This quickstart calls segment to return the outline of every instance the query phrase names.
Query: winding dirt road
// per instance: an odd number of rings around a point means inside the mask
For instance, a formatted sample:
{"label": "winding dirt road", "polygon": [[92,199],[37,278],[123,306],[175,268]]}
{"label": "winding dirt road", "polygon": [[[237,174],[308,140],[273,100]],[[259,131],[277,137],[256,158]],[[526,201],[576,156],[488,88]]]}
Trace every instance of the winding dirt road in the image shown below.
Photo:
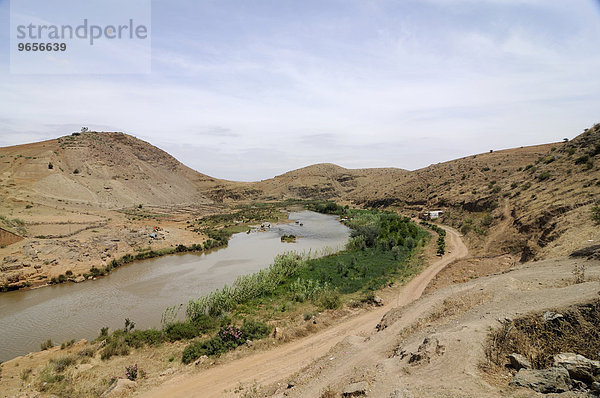
{"label": "winding dirt road", "polygon": [[402,288],[393,300],[387,300],[385,305],[342,322],[320,332],[275,348],[271,350],[256,353],[232,362],[216,366],[196,374],[185,374],[175,377],[156,388],[141,394],[145,397],[222,397],[225,390],[232,390],[241,383],[245,385],[256,383],[263,386],[275,383],[293,374],[325,354],[335,345],[349,335],[364,335],[372,333],[384,314],[394,307],[404,306],[419,298],[431,280],[446,266],[456,260],[467,256],[468,250],[457,231],[448,227],[443,227],[447,232],[447,241],[448,253],[432,264]]}

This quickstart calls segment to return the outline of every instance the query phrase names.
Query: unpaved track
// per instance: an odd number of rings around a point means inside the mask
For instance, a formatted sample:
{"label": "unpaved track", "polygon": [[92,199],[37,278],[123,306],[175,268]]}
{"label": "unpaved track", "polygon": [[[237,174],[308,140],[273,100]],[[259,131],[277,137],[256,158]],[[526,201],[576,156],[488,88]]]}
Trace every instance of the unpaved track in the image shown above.
{"label": "unpaved track", "polygon": [[377,324],[385,313],[395,306],[404,306],[420,297],[428,284],[444,267],[453,261],[467,256],[468,252],[457,231],[448,227],[443,227],[447,232],[447,241],[448,253],[430,266],[408,283],[399,293],[396,299],[390,300],[383,306],[342,322],[328,329],[270,350],[253,354],[226,364],[216,366],[194,375],[185,374],[177,376],[158,387],[141,395],[145,397],[222,397],[225,389],[232,390],[241,383],[245,385],[255,383],[262,385],[272,384],[293,374],[328,352],[333,346],[349,335],[363,335],[373,333]]}

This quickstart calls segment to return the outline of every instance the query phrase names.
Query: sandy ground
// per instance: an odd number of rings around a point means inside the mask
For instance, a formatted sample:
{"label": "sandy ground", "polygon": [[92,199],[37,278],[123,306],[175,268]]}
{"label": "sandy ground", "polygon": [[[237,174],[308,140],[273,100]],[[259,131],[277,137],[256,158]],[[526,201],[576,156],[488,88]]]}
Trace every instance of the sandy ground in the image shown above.
{"label": "sandy ground", "polygon": [[403,306],[419,298],[426,287],[436,274],[452,261],[466,256],[468,251],[455,230],[445,228],[448,232],[448,245],[450,249],[446,255],[431,265],[400,290],[396,297],[386,299],[385,305],[316,334],[284,345],[279,348],[255,354],[230,363],[213,367],[193,375],[181,375],[172,379],[156,389],[140,394],[145,397],[223,397],[226,389],[231,392],[240,384],[245,385],[257,383],[261,385],[269,385],[285,379],[322,356],[326,352],[349,336],[357,335],[368,336],[375,332],[375,328],[384,314],[393,307]]}

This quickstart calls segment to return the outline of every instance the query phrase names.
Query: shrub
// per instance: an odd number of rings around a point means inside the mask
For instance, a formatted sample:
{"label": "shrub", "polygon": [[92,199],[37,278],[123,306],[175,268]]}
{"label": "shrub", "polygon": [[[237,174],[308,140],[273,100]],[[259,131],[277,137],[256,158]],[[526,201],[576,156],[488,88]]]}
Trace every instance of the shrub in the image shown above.
{"label": "shrub", "polygon": [[46,350],[53,347],[54,345],[51,339],[49,339],[46,341],[41,343],[40,347],[42,351]]}
{"label": "shrub", "polygon": [[197,326],[193,323],[188,321],[189,322],[178,322],[172,323],[167,326],[164,331],[166,336],[169,341],[175,341],[185,339],[191,339],[196,337],[202,333]]}
{"label": "shrub", "polygon": [[243,323],[242,330],[244,338],[254,340],[261,339],[268,336],[271,328],[265,323],[260,321],[246,319]]}
{"label": "shrub", "polygon": [[154,329],[149,329],[145,330],[139,330],[131,331],[126,334],[125,335],[124,339],[127,345],[131,346],[129,347],[139,348],[145,345],[156,346],[163,342],[163,335],[161,331]]}
{"label": "shrub", "polygon": [[52,170],[54,167],[53,163],[51,162],[49,162],[48,165],[48,169]]}
{"label": "shrub", "polygon": [[233,341],[224,342],[219,335],[217,335],[209,339],[195,342],[187,346],[184,350],[182,356],[182,363],[188,364],[203,355],[211,356],[214,355],[220,355],[238,346]]}
{"label": "shrub", "polygon": [[77,355],[81,357],[94,357],[95,353],[95,349],[92,347],[88,347],[78,352]]}
{"label": "shrub", "polygon": [[59,373],[61,373],[65,370],[70,366],[76,363],[76,358],[73,356],[65,356],[55,360],[51,360],[52,363],[54,363],[55,371]]}
{"label": "shrub", "polygon": [[128,380],[134,381],[137,379],[138,375],[138,366],[136,363],[135,365],[131,365],[126,367],[125,374]]}
{"label": "shrub", "polygon": [[584,164],[588,162],[590,158],[587,154],[579,157],[575,160],[575,164]]}
{"label": "shrub", "polygon": [[320,293],[318,298],[318,302],[320,306],[326,309],[338,309],[341,305],[341,298],[340,294],[337,290],[333,289],[326,289]]}
{"label": "shrub", "polygon": [[243,336],[242,330],[234,326],[227,326],[220,329],[218,335],[221,339],[223,341],[227,343],[232,342],[237,345],[239,345],[245,340],[241,337]]}
{"label": "shrub", "polygon": [[600,225],[600,207],[598,206],[593,206],[591,209],[591,218],[593,222]]}
{"label": "shrub", "polygon": [[79,174],[80,173],[79,169],[75,168],[77,169],[74,169],[73,174]]}
{"label": "shrub", "polygon": [[540,182],[541,181],[547,180],[550,176],[550,173],[547,171],[545,171],[541,173],[537,176],[537,178]]}
{"label": "shrub", "polygon": [[107,360],[114,356],[125,356],[129,354],[130,350],[126,343],[125,343],[124,339],[120,338],[113,338],[104,348],[101,353],[101,360]]}

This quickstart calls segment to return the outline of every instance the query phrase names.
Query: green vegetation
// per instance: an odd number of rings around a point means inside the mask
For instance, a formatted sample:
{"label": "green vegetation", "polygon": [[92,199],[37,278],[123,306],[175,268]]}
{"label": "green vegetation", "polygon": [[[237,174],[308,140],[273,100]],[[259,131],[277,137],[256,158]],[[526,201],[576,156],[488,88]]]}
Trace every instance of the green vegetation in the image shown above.
{"label": "green vegetation", "polygon": [[541,173],[537,176],[537,178],[540,182],[549,179],[551,175],[548,171],[545,171]]}
{"label": "green vegetation", "polygon": [[231,325],[225,326],[220,329],[217,334],[210,338],[194,342],[185,348],[182,355],[182,362],[187,364],[204,355],[208,356],[221,354],[231,350],[243,344],[248,340],[256,340],[261,339],[269,335],[270,331],[270,327],[262,322],[251,320],[245,320],[241,328]]}
{"label": "green vegetation", "polygon": [[294,235],[284,235],[282,236],[281,237],[281,242],[294,243],[296,242],[297,237]]}
{"label": "green vegetation", "polygon": [[[422,220],[421,224],[435,231],[438,235],[437,245],[438,247],[437,254],[441,256],[445,254],[445,248],[446,244],[445,243],[446,231],[442,228],[434,224],[423,221]],[[465,231],[463,235],[467,233],[469,231]]]}
{"label": "green vegetation", "polygon": [[[358,305],[371,302],[366,299],[355,299],[353,295],[372,296],[374,290],[411,276],[419,270],[409,260],[414,250],[424,244],[430,234],[406,218],[393,213],[373,210],[353,210],[339,206],[331,202],[304,202],[294,201],[293,205],[304,203],[308,208],[330,214],[339,214],[352,232],[346,250],[319,258],[289,253],[277,256],[271,266],[254,274],[241,276],[232,284],[189,303],[186,308],[184,320],[177,319],[177,307],[167,309],[163,316],[162,329],[135,330],[135,323],[127,318],[124,328],[109,333],[108,328],[102,328],[97,339],[97,347],[89,352],[79,353],[79,357],[92,355],[99,349],[101,359],[106,360],[114,356],[128,355],[132,349],[158,345],[164,342],[191,341],[182,353],[181,361],[188,364],[203,355],[219,355],[252,340],[264,338],[270,334],[272,328],[265,322],[281,320],[282,313],[295,311],[311,318],[320,311],[338,308],[351,298]],[[134,261],[166,254],[205,250],[217,245],[226,244],[233,231],[246,230],[249,223],[268,220],[277,221],[281,216],[282,203],[264,205],[257,204],[243,207],[232,214],[210,216],[196,221],[193,227],[212,238],[203,245],[178,246],[155,251],[148,247],[133,254],[127,254],[102,268],[92,267],[88,275],[101,276],[122,265]],[[54,367],[48,371],[48,377],[61,377]],[[72,275],[61,275],[55,280],[64,279]]]}
{"label": "green vegetation", "polygon": [[[206,317],[217,319],[229,319],[229,314],[243,318],[257,315],[267,319],[277,315],[273,310],[284,312],[302,304],[317,309],[334,309],[341,306],[345,296],[361,291],[365,295],[398,279],[407,277],[417,271],[407,266],[407,259],[417,245],[422,244],[428,233],[405,218],[392,213],[369,210],[351,210],[326,204],[317,207],[312,203],[307,207],[335,213],[339,212],[347,219],[346,224],[352,229],[351,238],[345,250],[329,256],[314,258],[288,253],[277,256],[271,266],[254,274],[241,276],[232,284],[189,303],[186,309],[186,322],[193,324]],[[190,344],[183,353],[182,362],[188,363],[203,355],[219,355],[240,345],[247,333],[247,325],[231,333],[241,337],[225,339],[221,335],[223,328],[217,335]]]}
{"label": "green vegetation", "polygon": [[43,351],[53,347],[54,345],[51,339],[49,339],[46,341],[41,343],[40,348]]}

